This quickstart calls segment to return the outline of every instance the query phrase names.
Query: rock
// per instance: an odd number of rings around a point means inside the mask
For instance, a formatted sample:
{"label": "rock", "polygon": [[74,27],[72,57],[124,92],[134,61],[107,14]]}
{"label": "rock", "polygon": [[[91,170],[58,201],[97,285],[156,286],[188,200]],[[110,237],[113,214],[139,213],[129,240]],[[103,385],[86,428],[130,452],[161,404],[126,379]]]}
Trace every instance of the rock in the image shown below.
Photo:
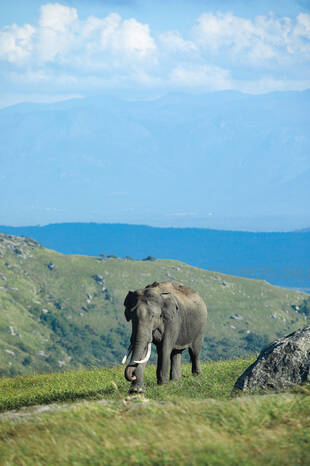
{"label": "rock", "polygon": [[238,391],[244,391],[281,390],[310,380],[310,326],[307,326],[277,340],[276,340],[262,350],[256,361],[245,370],[245,371],[237,380],[232,391],[232,395],[238,393]]}
{"label": "rock", "polygon": [[97,275],[93,275],[93,279],[98,283],[103,283],[105,282],[104,278],[100,275],[96,274]]}
{"label": "rock", "polygon": [[55,269],[55,265],[53,263],[49,263],[47,266],[49,270],[53,271]]}
{"label": "rock", "polygon": [[231,315],[230,318],[236,320],[240,321],[244,320],[244,318],[238,314],[233,314],[235,315]]}

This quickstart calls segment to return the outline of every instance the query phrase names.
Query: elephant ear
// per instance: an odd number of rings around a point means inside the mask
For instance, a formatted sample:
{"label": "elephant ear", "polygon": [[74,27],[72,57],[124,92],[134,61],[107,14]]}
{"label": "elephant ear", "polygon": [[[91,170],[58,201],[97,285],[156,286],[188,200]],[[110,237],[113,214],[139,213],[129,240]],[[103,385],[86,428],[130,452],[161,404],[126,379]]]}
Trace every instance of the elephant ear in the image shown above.
{"label": "elephant ear", "polygon": [[131,310],[127,308],[126,307],[124,312],[126,320],[129,321],[131,320]]}
{"label": "elephant ear", "polygon": [[162,310],[164,319],[167,320],[173,320],[176,316],[179,309],[179,306],[175,296],[172,293],[168,292],[162,292],[161,295],[163,299],[163,305]]}
{"label": "elephant ear", "polygon": [[125,308],[125,312],[124,312],[126,320],[129,321],[131,320],[131,310],[134,306],[135,298],[135,292],[129,291],[129,292],[126,297],[124,303]]}

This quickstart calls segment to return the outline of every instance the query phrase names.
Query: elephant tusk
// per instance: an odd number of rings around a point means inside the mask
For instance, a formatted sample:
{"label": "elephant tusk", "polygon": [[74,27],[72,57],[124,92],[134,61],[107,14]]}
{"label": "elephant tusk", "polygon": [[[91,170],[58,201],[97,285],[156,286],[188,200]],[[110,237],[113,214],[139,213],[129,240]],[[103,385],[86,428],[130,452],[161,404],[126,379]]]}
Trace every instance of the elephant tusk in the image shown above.
{"label": "elephant tusk", "polygon": [[139,361],[134,361],[135,364],[140,364],[145,363],[149,360],[151,353],[151,343],[149,343],[148,346],[147,354],[146,354],[145,358]]}
{"label": "elephant tusk", "polygon": [[129,356],[132,351],[132,346],[130,345],[128,349],[128,351],[124,356],[121,362],[122,365],[123,363],[123,366],[126,362]]}

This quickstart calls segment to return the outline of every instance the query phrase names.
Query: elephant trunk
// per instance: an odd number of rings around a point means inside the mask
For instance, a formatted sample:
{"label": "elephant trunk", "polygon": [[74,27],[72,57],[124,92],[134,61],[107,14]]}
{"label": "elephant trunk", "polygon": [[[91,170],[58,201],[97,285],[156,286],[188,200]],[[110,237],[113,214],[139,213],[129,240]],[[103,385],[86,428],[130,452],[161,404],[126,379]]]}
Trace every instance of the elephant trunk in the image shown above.
{"label": "elephant trunk", "polygon": [[131,382],[135,380],[136,380],[135,371],[135,366],[132,366],[128,365],[125,369],[125,370],[124,374],[127,381]]}
{"label": "elephant trunk", "polygon": [[137,340],[134,345],[134,347],[129,364],[126,366],[124,374],[127,381],[133,382],[132,381],[136,380],[135,371],[138,365],[145,363],[149,360],[151,353],[151,343],[146,343],[141,340]]}

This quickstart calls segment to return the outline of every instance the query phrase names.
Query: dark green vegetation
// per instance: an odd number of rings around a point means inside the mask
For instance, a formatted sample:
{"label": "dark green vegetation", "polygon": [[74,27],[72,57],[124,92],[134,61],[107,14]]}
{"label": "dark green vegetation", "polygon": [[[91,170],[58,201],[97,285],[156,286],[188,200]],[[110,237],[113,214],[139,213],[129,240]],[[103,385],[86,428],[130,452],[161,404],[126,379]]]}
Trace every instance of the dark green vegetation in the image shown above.
{"label": "dark green vegetation", "polygon": [[199,269],[172,260],[134,261],[127,259],[76,256],[68,256],[40,247],[34,240],[0,234],[0,366],[2,375],[28,374],[118,364],[127,348],[131,329],[123,314],[123,301],[128,291],[143,287],[151,282],[175,279],[191,287],[200,294],[207,304],[209,312],[206,340],[203,349],[202,360],[228,359],[245,356],[258,351],[271,340],[305,325],[309,316],[305,307],[306,294],[274,287],[265,282],[239,278]]}
{"label": "dark green vegetation", "polygon": [[8,234],[30,236],[46,247],[65,254],[83,254],[93,256],[98,256],[104,253],[111,258],[130,256],[135,259],[146,259],[150,260],[157,258],[178,260],[197,267],[249,278],[264,279],[275,285],[310,291],[310,232],[305,231],[295,232],[260,233],[249,232],[212,230],[199,228],[158,228],[140,225],[81,223],[65,223],[42,226],[16,227],[0,226],[0,231]]}
{"label": "dark green vegetation", "polygon": [[[189,364],[184,366],[182,381],[159,387],[155,384],[154,366],[146,368],[147,399],[140,396],[126,398],[128,385],[124,380],[121,369],[102,369],[35,376],[25,376],[0,380],[0,410],[9,410],[26,407],[17,411],[8,411],[0,415],[0,463],[7,465],[53,465],[57,464],[92,465],[115,465],[132,464],[159,465],[163,464],[198,465],[202,464],[223,465],[303,465],[310,463],[310,426],[309,417],[310,403],[309,388],[303,386],[295,393],[259,396],[259,395],[230,399],[229,395],[235,379],[252,360],[237,360],[202,364],[202,376],[191,377]],[[29,406],[37,403],[44,406]]]}

